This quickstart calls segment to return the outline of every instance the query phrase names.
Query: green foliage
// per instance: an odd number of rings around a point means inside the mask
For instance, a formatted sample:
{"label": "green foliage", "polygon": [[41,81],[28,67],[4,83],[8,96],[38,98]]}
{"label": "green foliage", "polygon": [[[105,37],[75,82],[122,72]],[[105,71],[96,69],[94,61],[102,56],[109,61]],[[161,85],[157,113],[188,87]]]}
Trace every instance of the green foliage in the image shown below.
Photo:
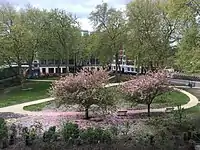
{"label": "green foliage", "polygon": [[65,123],[62,128],[61,132],[63,137],[66,142],[70,142],[69,141],[77,139],[79,136],[80,131],[78,125],[70,122],[66,123]]}
{"label": "green foliage", "polygon": [[[137,0],[130,2],[127,6],[127,16],[129,17],[128,22],[129,29],[128,36],[129,38],[126,43],[126,47],[130,56],[134,57],[137,61],[137,65],[141,66],[142,65],[149,67],[152,65],[158,67],[162,67],[168,64],[168,58],[172,55],[171,53],[170,40],[173,40],[171,35],[175,32],[176,22],[170,19],[167,14],[161,6],[165,2],[158,0],[155,1],[151,0],[146,0],[144,1]],[[173,25],[173,28],[169,27]]]}
{"label": "green foliage", "polygon": [[58,136],[56,132],[56,126],[52,126],[54,127],[50,127],[47,132],[46,130],[43,135],[43,141],[46,142],[53,142],[57,140]]}
{"label": "green foliage", "polygon": [[89,128],[85,130],[80,133],[80,137],[82,141],[83,140],[85,143],[90,144],[105,143],[110,143],[111,141],[111,136],[112,138],[110,131],[108,130],[104,130],[100,128]]}
{"label": "green foliage", "polygon": [[6,139],[7,141],[8,135],[8,129],[6,125],[6,121],[2,118],[0,118],[0,141],[5,140]]}
{"label": "green foliage", "polygon": [[27,146],[31,146],[36,138],[37,134],[36,135],[36,130],[37,129],[33,128],[24,127],[23,130],[22,130],[25,143]]}
{"label": "green foliage", "polygon": [[10,89],[6,89],[4,90],[8,92],[5,92],[5,93],[1,91],[2,92],[0,96],[0,107],[4,107],[12,105],[26,102],[38,99],[47,98],[48,96],[48,90],[50,86],[51,82],[28,82],[24,84],[25,88],[30,88],[30,90],[23,90],[19,87],[17,87]]}
{"label": "green foliage", "polygon": [[64,125],[61,131],[63,137],[66,143],[67,141],[68,145],[69,143],[84,144],[92,144],[103,143],[107,143],[111,142],[111,139],[112,135],[110,131],[110,130],[107,129],[105,130],[101,128],[89,128],[81,130],[79,129],[77,124],[71,123],[70,122],[65,124]]}
{"label": "green foliage", "polygon": [[183,119],[186,119],[186,114],[185,116],[184,108],[181,108],[181,106],[178,106],[178,109],[174,111],[174,117],[175,121],[180,125],[178,126],[181,126],[185,120]]}
{"label": "green foliage", "polygon": [[182,93],[177,91],[169,91],[171,92],[167,92],[159,96],[154,99],[153,103],[159,104],[163,104],[163,103],[168,105],[171,106],[175,106],[185,104],[188,102],[189,102],[189,97]]}
{"label": "green foliage", "polygon": [[54,9],[48,12],[42,12],[45,13],[44,17],[42,21],[44,25],[43,26],[41,32],[42,34],[41,41],[43,44],[40,51],[39,52],[40,58],[45,59],[52,59],[59,60],[58,64],[56,65],[60,66],[63,59],[63,61],[67,60],[66,65],[68,65],[69,58],[74,58],[72,57],[74,53],[74,52],[78,50],[80,48],[79,46],[80,38],[81,34],[79,28],[75,27],[77,23],[76,24],[76,19],[69,13],[68,13],[64,10]]}
{"label": "green foliage", "polygon": [[179,45],[177,54],[176,55],[176,65],[180,67],[182,69],[187,72],[193,72],[191,73],[199,72],[200,70],[199,56],[200,49],[199,38],[200,33],[198,29],[198,25],[196,25],[193,23],[195,25],[193,25],[187,29]]}
{"label": "green foliage", "polygon": [[113,8],[110,8],[107,3],[103,3],[96,6],[94,11],[92,11],[89,18],[93,24],[94,27],[97,40],[95,46],[96,44],[98,48],[97,51],[99,58],[104,64],[109,62],[112,61],[113,55],[115,55],[116,63],[117,66],[118,64],[118,53],[119,51],[123,46],[127,36],[126,35],[127,30],[126,21],[125,17],[124,12],[121,11]]}

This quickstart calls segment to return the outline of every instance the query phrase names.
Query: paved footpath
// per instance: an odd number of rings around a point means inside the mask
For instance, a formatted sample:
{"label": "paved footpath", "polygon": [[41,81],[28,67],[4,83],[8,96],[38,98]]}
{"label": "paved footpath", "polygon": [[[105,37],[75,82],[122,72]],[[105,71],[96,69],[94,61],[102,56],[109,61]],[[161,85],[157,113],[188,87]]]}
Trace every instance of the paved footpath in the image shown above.
{"label": "paved footpath", "polygon": [[[36,116],[71,116],[75,116],[83,113],[81,112],[32,112],[24,110],[23,111],[23,107],[31,105],[37,104],[54,100],[54,98],[45,98],[47,99],[42,99],[34,101],[24,103],[10,106],[6,107],[0,108],[0,112],[11,112],[25,115]],[[190,93],[184,90],[183,90],[176,88],[174,89],[183,93],[189,97],[190,101],[186,104],[181,106],[182,108],[187,109],[196,106],[199,102],[197,98],[198,97],[196,97]],[[128,114],[133,114],[147,112],[147,109],[142,109],[144,110],[128,110]],[[161,108],[159,109],[151,109],[151,112],[165,112],[167,108]],[[104,87],[109,87],[114,86],[121,85],[124,83],[112,83],[107,85]],[[175,110],[177,110],[177,107],[174,107]]]}

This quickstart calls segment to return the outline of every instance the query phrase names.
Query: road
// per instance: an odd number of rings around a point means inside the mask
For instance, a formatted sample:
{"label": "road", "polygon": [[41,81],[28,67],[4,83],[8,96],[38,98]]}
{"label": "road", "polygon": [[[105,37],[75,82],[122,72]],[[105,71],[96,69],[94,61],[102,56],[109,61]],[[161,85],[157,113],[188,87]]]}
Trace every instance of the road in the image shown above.
{"label": "road", "polygon": [[196,83],[195,84],[196,89],[197,87],[200,88],[200,82],[198,81],[182,80],[183,79],[169,79],[169,81],[173,84],[178,85],[176,84],[181,85],[186,85],[190,82]]}

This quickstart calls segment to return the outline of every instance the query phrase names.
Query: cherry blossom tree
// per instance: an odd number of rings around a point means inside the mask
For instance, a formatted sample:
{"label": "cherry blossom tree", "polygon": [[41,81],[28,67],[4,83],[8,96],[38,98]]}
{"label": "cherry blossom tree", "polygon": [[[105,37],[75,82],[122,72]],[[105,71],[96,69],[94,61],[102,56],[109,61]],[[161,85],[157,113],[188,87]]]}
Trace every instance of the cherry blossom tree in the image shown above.
{"label": "cherry blossom tree", "polygon": [[54,82],[52,86],[52,93],[55,98],[62,104],[67,104],[72,105],[77,104],[82,106],[85,110],[85,119],[89,119],[88,111],[89,111],[90,106],[94,104],[97,105],[102,108],[105,108],[105,106],[112,106],[114,103],[112,92],[106,92],[106,88],[104,88],[104,86],[108,81],[109,77],[108,72],[107,72],[103,70],[96,71],[92,71],[82,70],[82,71],[76,74],[76,76],[68,76],[64,77],[59,80]]}
{"label": "cherry blossom tree", "polygon": [[162,71],[154,72],[155,73],[148,73],[145,75],[139,76],[135,79],[129,81],[122,85],[122,91],[127,94],[130,98],[128,99],[131,100],[133,102],[141,103],[143,104],[147,104],[148,108],[148,115],[150,118],[150,106],[154,99],[156,97],[166,92],[170,89],[168,85],[168,82],[166,74]]}

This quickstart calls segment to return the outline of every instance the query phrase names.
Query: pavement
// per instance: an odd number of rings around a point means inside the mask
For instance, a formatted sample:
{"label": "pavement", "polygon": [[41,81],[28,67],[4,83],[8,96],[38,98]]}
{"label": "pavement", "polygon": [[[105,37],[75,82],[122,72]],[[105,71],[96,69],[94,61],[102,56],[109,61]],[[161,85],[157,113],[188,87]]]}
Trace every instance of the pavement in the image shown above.
{"label": "pavement", "polygon": [[200,88],[200,82],[198,81],[182,80],[183,79],[169,79],[170,82],[174,84],[182,85],[186,85],[190,82],[195,83],[195,87],[193,88]]}
{"label": "pavement", "polygon": [[[0,112],[11,112],[21,114],[23,115],[38,116],[73,116],[79,115],[84,113],[82,112],[32,112],[24,110],[23,107],[32,105],[41,103],[55,100],[55,98],[51,97],[52,98],[47,98],[34,101],[24,103],[10,106],[6,107],[0,108]],[[190,101],[186,104],[181,106],[182,108],[187,109],[196,106],[199,102],[199,100],[195,96],[190,93],[186,91],[181,89],[176,88],[174,89],[183,93],[189,97]],[[147,109],[142,109],[144,110],[128,110],[127,113],[130,114],[135,114],[140,113],[147,112]],[[167,108],[161,108],[159,109],[151,109],[151,112],[165,112]],[[123,83],[112,83],[107,85],[104,87],[108,87],[120,85],[125,84]],[[174,106],[174,110],[176,110],[179,108],[175,107]],[[183,87],[182,85],[181,87]]]}

